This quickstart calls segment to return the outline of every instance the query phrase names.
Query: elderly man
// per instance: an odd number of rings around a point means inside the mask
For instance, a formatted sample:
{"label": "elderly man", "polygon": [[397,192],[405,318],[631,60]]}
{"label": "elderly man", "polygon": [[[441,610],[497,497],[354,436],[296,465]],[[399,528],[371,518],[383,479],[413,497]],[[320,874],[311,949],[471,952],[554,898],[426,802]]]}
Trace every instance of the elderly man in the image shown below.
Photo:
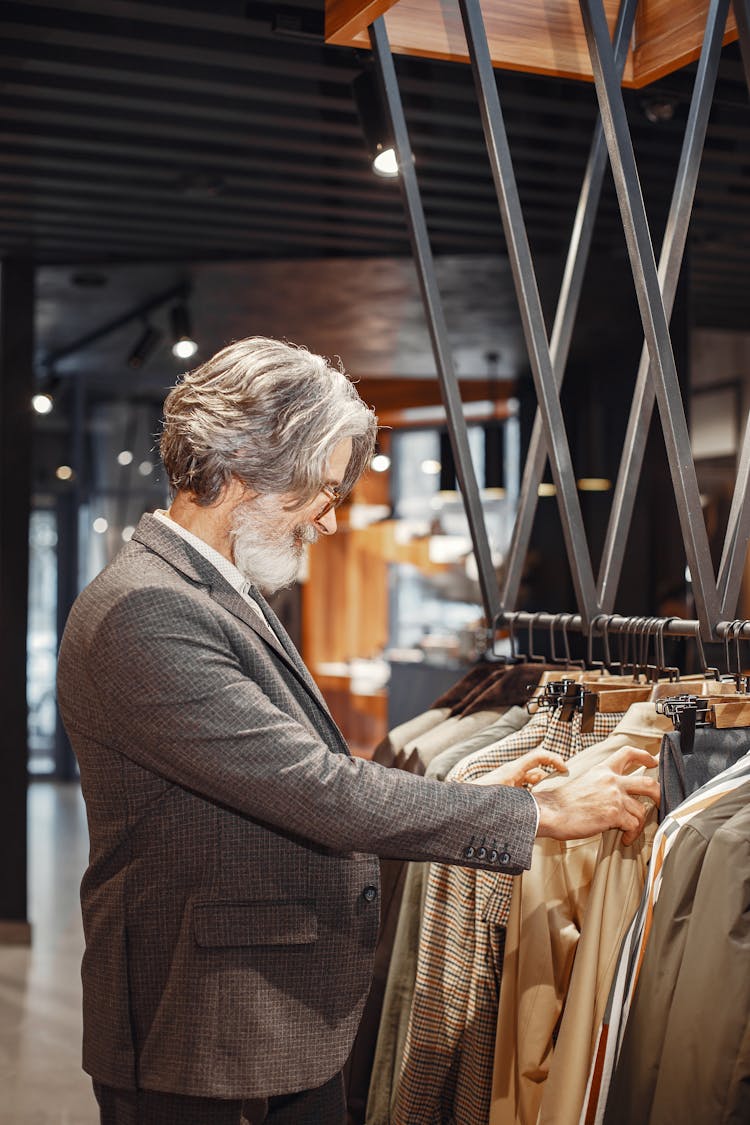
{"label": "elderly man", "polygon": [[80,596],[70,615],[59,655],[59,703],[79,763],[91,839],[90,864],[80,889],[87,947],[84,958],[84,1068],[91,1075],[105,1125],[341,1124],[345,1118],[341,1074],[367,993],[379,918],[378,856],[457,863],[516,873],[529,865],[535,833],[571,838],[616,826],[637,835],[645,812],[638,795],[657,798],[656,784],[623,771],[655,760],[638,750],[536,802],[527,788],[439,784],[353,758],[297,651],[262,595],[293,582],[305,544],[336,530],[336,506],[362,473],[372,453],[376,421],[344,374],[303,349],[260,337],[234,343],[182,379],[167,397],[161,451],[173,494],[171,510],[143,516],[130,542]]}

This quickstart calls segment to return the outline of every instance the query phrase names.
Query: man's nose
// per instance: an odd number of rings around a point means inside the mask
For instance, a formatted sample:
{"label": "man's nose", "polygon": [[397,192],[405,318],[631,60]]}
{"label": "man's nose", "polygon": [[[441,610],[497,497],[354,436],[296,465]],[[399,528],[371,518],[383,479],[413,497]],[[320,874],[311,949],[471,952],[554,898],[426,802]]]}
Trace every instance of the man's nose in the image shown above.
{"label": "man's nose", "polygon": [[337,529],[337,522],[335,509],[332,508],[327,512],[315,521],[316,525],[323,534],[330,535],[334,534]]}

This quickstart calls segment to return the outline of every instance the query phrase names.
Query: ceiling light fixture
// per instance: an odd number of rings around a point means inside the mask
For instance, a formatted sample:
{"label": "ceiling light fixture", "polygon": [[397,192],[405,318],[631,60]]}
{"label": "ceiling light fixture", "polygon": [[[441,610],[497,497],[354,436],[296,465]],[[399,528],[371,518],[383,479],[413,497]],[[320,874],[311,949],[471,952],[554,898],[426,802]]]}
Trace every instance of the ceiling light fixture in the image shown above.
{"label": "ceiling light fixture", "polygon": [[198,345],[192,335],[189,311],[185,302],[179,302],[172,307],[170,315],[173,339],[172,352],[176,358],[188,359],[195,355],[198,350]]}
{"label": "ceiling light fixture", "polygon": [[643,111],[646,118],[651,124],[661,124],[673,120],[675,113],[677,103],[675,97],[654,95],[643,100],[642,105]]}
{"label": "ceiling light fixture", "polygon": [[33,395],[31,402],[32,407],[37,414],[44,415],[51,413],[54,407],[54,400],[52,394],[45,392],[40,392]]}
{"label": "ceiling light fixture", "polygon": [[48,415],[53,411],[55,404],[55,396],[60,385],[60,376],[53,372],[49,374],[42,380],[38,390],[32,396],[31,401],[31,405],[34,411],[40,415]]}
{"label": "ceiling light fixture", "polygon": [[127,363],[130,368],[139,369],[143,367],[159,345],[162,333],[147,321],[140,334],[127,359]]}
{"label": "ceiling light fixture", "polygon": [[371,463],[371,467],[373,471],[380,473],[387,471],[390,467],[391,463],[390,457],[385,454],[380,453],[373,456]]}
{"label": "ceiling light fixture", "polygon": [[353,97],[373,169],[379,176],[386,178],[396,178],[399,173],[398,161],[394,146],[392,133],[373,71],[365,70],[353,80],[351,88]]}

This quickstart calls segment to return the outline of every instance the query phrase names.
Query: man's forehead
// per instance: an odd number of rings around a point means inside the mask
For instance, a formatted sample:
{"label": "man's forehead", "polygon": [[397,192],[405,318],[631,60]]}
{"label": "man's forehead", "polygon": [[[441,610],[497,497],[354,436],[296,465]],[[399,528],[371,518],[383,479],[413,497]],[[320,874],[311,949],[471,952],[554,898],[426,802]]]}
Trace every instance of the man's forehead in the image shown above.
{"label": "man's forehead", "polygon": [[344,477],[351,457],[352,449],[352,442],[351,438],[347,438],[340,442],[334,446],[328,459],[327,466],[327,478],[326,482],[335,485],[340,484]]}

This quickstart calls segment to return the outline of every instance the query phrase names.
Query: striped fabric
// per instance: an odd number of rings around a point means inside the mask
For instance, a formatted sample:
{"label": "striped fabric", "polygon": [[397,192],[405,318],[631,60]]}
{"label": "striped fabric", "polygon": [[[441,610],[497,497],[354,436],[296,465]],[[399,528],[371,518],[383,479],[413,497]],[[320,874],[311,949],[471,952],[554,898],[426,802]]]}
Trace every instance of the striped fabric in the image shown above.
{"label": "striped fabric", "polygon": [[639,909],[624,940],[592,1062],[579,1125],[602,1125],[612,1076],[620,1050],[631,1004],[643,960],[661,884],[664,862],[679,832],[700,812],[708,808],[746,782],[750,774],[750,754],[746,756],[694,793],[663,821],[655,837],[648,879]]}
{"label": "striped fabric", "polygon": [[[486,1125],[489,1109],[505,927],[514,883],[511,877],[433,864],[430,871],[420,942],[416,987],[392,1121],[394,1125]],[[570,723],[541,710],[516,734],[463,760],[449,776],[449,780],[469,782],[537,747],[558,753],[565,759],[608,737],[622,717],[622,713],[596,714],[592,731],[582,734],[580,715],[574,715]]]}

